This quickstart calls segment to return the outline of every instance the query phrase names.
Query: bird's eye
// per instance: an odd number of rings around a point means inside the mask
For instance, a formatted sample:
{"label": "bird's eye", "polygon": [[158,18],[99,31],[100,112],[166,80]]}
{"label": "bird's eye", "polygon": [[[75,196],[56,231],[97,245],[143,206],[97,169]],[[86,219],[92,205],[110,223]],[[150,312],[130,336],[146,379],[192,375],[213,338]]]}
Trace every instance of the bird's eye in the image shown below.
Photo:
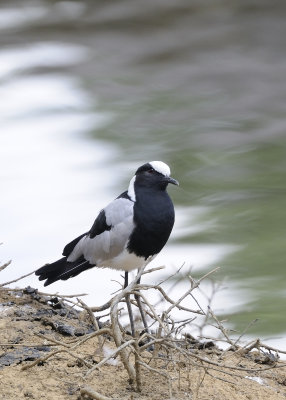
{"label": "bird's eye", "polygon": [[147,172],[152,174],[153,173],[156,171],[152,168],[147,171]]}

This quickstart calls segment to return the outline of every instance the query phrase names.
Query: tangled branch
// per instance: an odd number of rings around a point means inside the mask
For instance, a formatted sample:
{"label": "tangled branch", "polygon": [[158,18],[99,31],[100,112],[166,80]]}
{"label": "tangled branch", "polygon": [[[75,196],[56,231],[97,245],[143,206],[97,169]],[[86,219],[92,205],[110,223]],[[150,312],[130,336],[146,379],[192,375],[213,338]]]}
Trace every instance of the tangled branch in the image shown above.
{"label": "tangled branch", "polygon": [[[106,303],[100,306],[90,307],[78,297],[85,295],[64,296],[56,294],[37,293],[44,296],[56,296],[65,302],[85,312],[91,322],[94,331],[67,343],[41,334],[36,334],[46,344],[53,345],[53,350],[46,355],[23,365],[21,369],[26,370],[65,354],[82,363],[84,370],[82,374],[83,379],[90,378],[96,371],[100,371],[110,360],[119,357],[128,375],[128,381],[132,388],[138,392],[142,390],[145,374],[156,374],[166,380],[169,398],[172,398],[174,381],[181,387],[184,380],[190,385],[190,366],[202,372],[194,393],[197,397],[203,381],[207,375],[220,380],[234,384],[240,379],[245,379],[247,374],[260,373],[275,368],[284,368],[286,364],[278,362],[279,358],[278,354],[286,352],[264,344],[258,339],[243,346],[240,343],[241,336],[233,339],[228,330],[214,313],[209,303],[204,310],[196,298],[196,290],[200,288],[200,284],[216,272],[218,268],[214,269],[197,280],[188,275],[189,286],[177,299],[173,299],[162,286],[166,280],[156,285],[142,284],[137,283],[143,274],[150,273],[162,267],[145,271],[141,269],[133,280],[126,288],[122,288]],[[123,328],[120,322],[122,315],[122,303],[125,304],[127,296],[141,297],[148,323],[148,331],[144,330],[141,323],[137,323],[135,337],[130,336],[127,330]],[[216,346],[216,339],[209,340],[205,336],[199,340],[194,338],[191,334],[194,323],[198,317],[203,317],[203,324],[208,324],[216,327],[229,347],[223,351]],[[232,361],[232,357],[237,354],[247,357],[255,350],[263,354],[267,353],[271,362],[262,363],[251,368],[238,365]],[[84,344],[92,339],[98,341],[101,351],[107,338],[114,344],[109,354],[97,354],[98,360],[91,359],[82,349]],[[88,396],[95,399],[109,399],[87,386],[81,386],[79,390],[82,396]],[[98,323],[99,318],[97,314],[107,309],[110,320],[103,326]],[[155,293],[159,299],[160,307],[151,303],[148,296],[151,292]],[[184,319],[178,319],[178,314],[182,311],[186,314]],[[195,303],[199,308],[193,309],[189,303]],[[137,307],[135,300],[131,306]],[[199,349],[204,349],[204,353],[200,352]]]}

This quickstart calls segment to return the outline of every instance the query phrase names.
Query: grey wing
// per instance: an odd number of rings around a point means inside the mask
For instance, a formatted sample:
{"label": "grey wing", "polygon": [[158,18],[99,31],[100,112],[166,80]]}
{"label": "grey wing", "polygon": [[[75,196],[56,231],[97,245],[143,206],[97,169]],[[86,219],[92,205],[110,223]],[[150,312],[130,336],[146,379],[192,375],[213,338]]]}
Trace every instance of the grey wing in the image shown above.
{"label": "grey wing", "polygon": [[103,262],[119,255],[125,248],[129,239],[129,237],[134,228],[133,213],[133,209],[134,203],[128,199],[124,198],[117,198],[106,207],[100,213],[102,219],[104,213],[107,229],[94,236],[95,233],[84,236],[77,244],[68,258],[68,261],[74,261],[83,255],[86,260],[95,265]]}

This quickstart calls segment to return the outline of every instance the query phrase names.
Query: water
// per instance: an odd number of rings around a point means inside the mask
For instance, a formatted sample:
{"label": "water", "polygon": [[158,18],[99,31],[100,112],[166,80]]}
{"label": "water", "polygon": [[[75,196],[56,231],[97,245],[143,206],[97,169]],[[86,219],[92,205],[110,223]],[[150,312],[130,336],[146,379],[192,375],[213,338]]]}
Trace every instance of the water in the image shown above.
{"label": "water", "polygon": [[[162,159],[171,166],[173,176],[180,181],[180,189],[170,188],[170,193],[176,205],[177,219],[171,242],[153,265],[165,264],[170,272],[185,262],[196,277],[219,264],[220,270],[213,278],[224,288],[217,295],[215,306],[218,314],[227,318],[235,329],[241,330],[256,317],[260,320],[250,328],[249,334],[270,338],[273,344],[285,335],[285,285],[284,281],[285,245],[285,153],[286,47],[285,4],[276,0],[274,7],[266,2],[215,2],[203,5],[198,2],[171,1],[133,2],[126,0],[107,4],[67,1],[20,2],[2,2],[0,12],[0,93],[1,133],[0,137],[1,215],[1,260],[13,259],[13,266],[1,273],[1,282],[15,278],[57,258],[66,242],[89,228],[98,210],[125,188],[135,168],[147,160]],[[114,290],[113,273],[105,271],[87,271],[75,281],[54,284],[52,291],[71,292],[78,291],[91,293],[90,302],[100,303]],[[29,278],[22,283],[43,288],[35,278]]]}

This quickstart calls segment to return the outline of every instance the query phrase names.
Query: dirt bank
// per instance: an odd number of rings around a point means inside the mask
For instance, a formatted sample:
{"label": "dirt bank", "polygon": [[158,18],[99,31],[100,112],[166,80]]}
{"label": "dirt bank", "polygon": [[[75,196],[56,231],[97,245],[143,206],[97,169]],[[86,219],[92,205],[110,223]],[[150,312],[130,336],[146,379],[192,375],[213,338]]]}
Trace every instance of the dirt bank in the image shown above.
{"label": "dirt bank", "polygon": [[112,358],[98,370],[86,375],[94,366],[115,349],[114,341],[106,334],[99,339],[92,335],[96,328],[87,311],[78,311],[56,298],[42,296],[32,289],[15,291],[0,288],[0,386],[1,400],[27,399],[64,400],[75,400],[99,398],[97,393],[112,399],[179,399],[222,400],[226,399],[239,400],[286,400],[286,367],[276,359],[275,354],[253,351],[242,355],[238,352],[229,351],[222,356],[222,352],[211,342],[204,348],[199,342],[188,340],[188,346],[193,346],[192,351],[193,357],[187,358],[173,352],[172,356],[162,353],[152,359],[152,351],[143,352],[142,360],[150,367],[141,369],[141,392],[136,392],[136,386],[128,384],[128,375],[121,362],[119,357]]}

